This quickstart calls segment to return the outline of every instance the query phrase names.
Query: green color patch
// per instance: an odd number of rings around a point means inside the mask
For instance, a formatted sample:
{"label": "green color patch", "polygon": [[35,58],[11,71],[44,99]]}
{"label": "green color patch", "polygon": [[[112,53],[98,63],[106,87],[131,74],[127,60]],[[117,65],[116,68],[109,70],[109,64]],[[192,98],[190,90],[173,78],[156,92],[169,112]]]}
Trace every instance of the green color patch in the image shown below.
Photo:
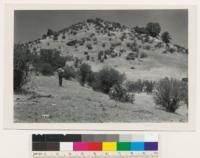
{"label": "green color patch", "polygon": [[118,142],[117,145],[117,151],[130,151],[131,145],[131,143],[129,142]]}

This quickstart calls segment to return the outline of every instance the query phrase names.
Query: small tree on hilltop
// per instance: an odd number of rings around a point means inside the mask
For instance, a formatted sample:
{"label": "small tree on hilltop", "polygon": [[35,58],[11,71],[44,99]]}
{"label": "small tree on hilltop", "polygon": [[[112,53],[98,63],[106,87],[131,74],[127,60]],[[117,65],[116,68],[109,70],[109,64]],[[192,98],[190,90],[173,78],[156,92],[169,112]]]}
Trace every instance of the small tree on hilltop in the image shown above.
{"label": "small tree on hilltop", "polygon": [[145,30],[146,28],[146,30],[149,35],[153,37],[157,37],[160,33],[161,31],[161,27],[159,23],[153,23],[151,22],[147,24]]}
{"label": "small tree on hilltop", "polygon": [[167,32],[163,32],[161,36],[163,42],[164,42],[168,45],[170,43],[171,39],[171,34],[170,36],[169,32],[165,31]]}

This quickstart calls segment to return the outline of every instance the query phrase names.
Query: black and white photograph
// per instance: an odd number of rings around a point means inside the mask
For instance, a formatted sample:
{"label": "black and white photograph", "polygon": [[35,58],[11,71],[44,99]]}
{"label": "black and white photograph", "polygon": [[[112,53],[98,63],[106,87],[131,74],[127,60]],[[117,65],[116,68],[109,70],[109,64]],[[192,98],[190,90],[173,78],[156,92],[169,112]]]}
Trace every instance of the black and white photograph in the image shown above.
{"label": "black and white photograph", "polygon": [[14,10],[14,17],[13,64],[13,93],[14,97],[13,114],[13,121],[16,123],[175,123],[183,123],[188,122],[188,111],[190,107],[188,101],[188,82],[190,78],[188,75],[188,57],[190,53],[190,49],[188,49],[188,9],[139,9],[119,10]]}

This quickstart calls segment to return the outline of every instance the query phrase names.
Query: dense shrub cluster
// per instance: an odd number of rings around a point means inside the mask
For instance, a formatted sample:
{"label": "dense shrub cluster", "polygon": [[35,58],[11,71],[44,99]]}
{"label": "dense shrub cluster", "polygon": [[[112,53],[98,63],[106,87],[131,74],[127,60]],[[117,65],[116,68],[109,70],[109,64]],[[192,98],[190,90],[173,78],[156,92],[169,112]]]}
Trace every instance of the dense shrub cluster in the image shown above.
{"label": "dense shrub cluster", "polygon": [[107,94],[109,93],[111,87],[113,87],[113,86],[118,84],[119,85],[123,83],[121,82],[123,82],[125,78],[124,74],[120,74],[117,70],[110,68],[103,68],[103,69],[99,71],[99,72],[95,74],[94,80],[92,84],[93,89],[96,90],[100,91]]}
{"label": "dense shrub cluster", "polygon": [[182,99],[182,94],[181,90],[182,86],[182,82],[175,79],[163,78],[165,79],[161,79],[157,84],[154,93],[154,99],[155,103],[165,108],[166,111],[171,112],[175,112],[178,107],[180,106],[180,102]]}
{"label": "dense shrub cluster", "polygon": [[79,81],[82,86],[84,86],[87,80],[90,80],[90,76],[91,78],[90,74],[92,73],[91,66],[85,63],[83,63],[82,65],[81,63],[79,74],[79,78],[80,76]]}
{"label": "dense shrub cluster", "polygon": [[53,75],[53,73],[54,71],[52,66],[48,63],[43,63],[39,64],[39,71],[44,75],[48,76]]}
{"label": "dense shrub cluster", "polygon": [[29,65],[31,57],[31,55],[27,47],[19,44],[16,44],[14,47],[14,89],[15,91],[20,90],[25,83],[29,80]]}
{"label": "dense shrub cluster", "polygon": [[76,71],[72,66],[65,65],[64,70],[64,76],[63,77],[68,80],[76,77],[77,72]]}
{"label": "dense shrub cluster", "polygon": [[117,101],[124,102],[128,102],[133,103],[135,99],[134,96],[134,94],[129,92],[128,91],[126,88],[121,85],[117,84],[115,85],[111,88],[110,87],[109,96],[110,98],[115,100]]}
{"label": "dense shrub cluster", "polygon": [[137,81],[128,81],[126,82],[126,86],[128,90],[128,91],[133,92],[141,93],[142,92],[152,93],[155,86],[155,82],[147,80],[141,81],[143,80],[138,79]]}

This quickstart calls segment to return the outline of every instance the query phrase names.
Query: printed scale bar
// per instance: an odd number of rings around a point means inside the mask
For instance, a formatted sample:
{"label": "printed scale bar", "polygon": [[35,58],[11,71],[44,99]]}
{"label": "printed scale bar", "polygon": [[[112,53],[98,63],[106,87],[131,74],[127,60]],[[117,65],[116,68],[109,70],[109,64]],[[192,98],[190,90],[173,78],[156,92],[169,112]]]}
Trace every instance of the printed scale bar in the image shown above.
{"label": "printed scale bar", "polygon": [[144,152],[129,152],[131,151],[119,152],[120,151],[112,152],[97,151],[93,152],[91,151],[83,152],[72,152],[68,151],[62,152],[61,151],[57,152],[47,151],[49,152],[33,152],[32,158],[88,158],[86,157],[93,158],[124,158],[122,157],[131,158],[158,158],[158,152],[150,152],[152,151]]}

